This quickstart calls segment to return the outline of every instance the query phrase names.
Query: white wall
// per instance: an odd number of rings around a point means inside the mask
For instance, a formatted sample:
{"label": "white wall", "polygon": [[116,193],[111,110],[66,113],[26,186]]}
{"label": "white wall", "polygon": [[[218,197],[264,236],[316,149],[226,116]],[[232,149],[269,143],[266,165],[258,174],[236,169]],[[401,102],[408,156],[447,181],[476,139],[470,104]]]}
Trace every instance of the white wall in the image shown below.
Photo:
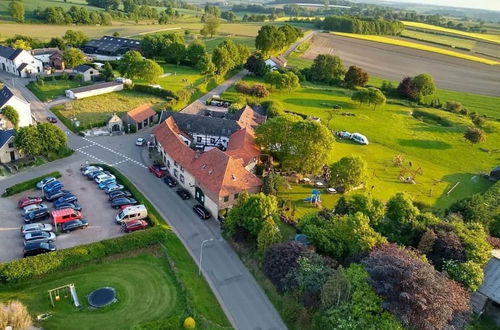
{"label": "white wall", "polygon": [[44,64],[48,64],[50,61],[50,56],[54,53],[48,53],[44,54],[34,55],[35,58],[39,60]]}
{"label": "white wall", "polygon": [[19,115],[19,127],[23,127],[27,126],[32,125],[32,117],[30,105],[29,103],[21,99],[14,95],[4,106],[4,107],[8,105],[12,106],[18,113]]}
{"label": "white wall", "polygon": [[20,158],[20,154],[19,153],[15,147],[10,148],[8,143],[13,143],[15,139],[15,137],[11,137],[4,145],[0,150],[0,163],[10,163],[11,161],[10,152],[14,150],[15,155],[15,159],[19,159]]}
{"label": "white wall", "polygon": [[21,72],[21,77],[27,77],[30,71],[35,74],[42,72],[43,66],[42,62],[34,57],[28,52],[23,50],[13,61],[3,57],[0,57],[0,70],[3,70],[3,63],[5,66],[5,71],[14,75],[19,76],[17,69],[21,64],[25,63],[31,66]]}
{"label": "white wall", "polygon": [[65,94],[68,98],[75,99],[80,99],[93,96],[119,91],[123,90],[123,84],[119,85],[111,86],[104,88],[98,89],[84,92],[76,93],[77,94],[74,93],[70,90],[66,90]]}

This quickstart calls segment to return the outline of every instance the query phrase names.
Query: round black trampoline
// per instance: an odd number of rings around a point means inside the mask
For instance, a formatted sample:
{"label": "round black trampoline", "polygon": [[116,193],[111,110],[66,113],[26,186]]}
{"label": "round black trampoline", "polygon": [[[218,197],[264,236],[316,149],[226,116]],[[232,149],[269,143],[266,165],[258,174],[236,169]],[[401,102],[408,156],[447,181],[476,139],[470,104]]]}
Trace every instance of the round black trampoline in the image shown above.
{"label": "round black trampoline", "polygon": [[108,287],[104,287],[95,290],[88,295],[88,302],[92,307],[99,308],[104,307],[113,303],[116,301],[116,292],[114,288]]}

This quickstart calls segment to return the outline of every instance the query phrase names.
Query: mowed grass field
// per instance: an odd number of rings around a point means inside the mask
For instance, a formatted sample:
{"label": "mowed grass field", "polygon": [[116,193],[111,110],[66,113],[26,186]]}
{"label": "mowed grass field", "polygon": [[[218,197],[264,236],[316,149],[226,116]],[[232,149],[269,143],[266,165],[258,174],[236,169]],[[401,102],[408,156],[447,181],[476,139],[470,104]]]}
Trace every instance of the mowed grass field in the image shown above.
{"label": "mowed grass field", "polygon": [[415,42],[407,41],[389,37],[374,35],[363,35],[347,33],[336,32],[332,32],[332,34],[347,37],[364,40],[399,46],[421,50],[459,58],[472,61],[490,65],[500,65],[500,61],[485,58],[455,51],[447,49],[437,47]]}
{"label": "mowed grass field", "polygon": [[27,85],[28,89],[32,92],[42,101],[48,101],[60,96],[65,96],[65,90],[87,85],[90,83],[83,83],[78,81],[72,80],[55,80],[53,81],[43,81],[43,85],[32,82]]}
{"label": "mowed grass field", "polygon": [[[23,2],[25,10],[25,16],[27,21],[34,19],[33,11],[39,7],[41,8],[52,7],[56,6],[61,7],[66,11],[70,9],[70,7],[74,6],[79,7],[86,7],[90,10],[103,11],[103,9],[96,7],[89,6],[85,0],[71,0],[67,1],[61,0],[28,0]],[[4,0],[0,0],[0,20],[6,20],[13,21],[13,20],[9,12],[9,5],[10,1]]]}
{"label": "mowed grass field", "polygon": [[[500,123],[489,120],[486,126],[487,140],[483,144],[472,146],[464,140],[463,133],[467,127],[472,126],[470,120],[441,110],[431,109],[418,109],[426,112],[440,116],[452,123],[449,128],[433,123],[427,123],[412,116],[413,108],[398,104],[388,104],[374,111],[371,107],[361,106],[350,101],[351,91],[340,88],[305,84],[291,93],[283,91],[272,91],[270,98],[282,102],[286,109],[312,116],[319,117],[323,123],[328,124],[329,115],[333,115],[328,128],[338,131],[343,130],[365,134],[371,143],[367,146],[361,146],[350,141],[338,140],[327,162],[331,163],[347,155],[359,155],[367,161],[370,175],[366,191],[385,201],[398,192],[403,191],[408,192],[417,200],[440,209],[447,207],[454,201],[474,193],[483,191],[491,184],[477,174],[487,172],[498,163],[498,153],[483,152],[480,148],[492,150],[497,149],[500,136]],[[283,192],[283,197],[297,202],[302,213],[314,210],[313,206],[301,201],[310,195],[312,187],[307,185],[293,185],[293,189]],[[399,177],[407,175],[413,171],[418,171],[417,184],[402,183]],[[325,206],[332,207],[338,196],[323,194],[322,199]],[[392,159],[399,154],[403,156],[406,169],[393,166]],[[232,88],[222,96],[225,98],[234,98],[239,95]],[[446,192],[458,182],[461,182],[448,196]],[[332,110],[333,105],[342,105],[342,110]],[[342,112],[352,113],[356,116],[342,116]],[[246,78],[250,81],[260,81],[253,78]]]}
{"label": "mowed grass field", "polygon": [[415,39],[422,41],[426,41],[440,44],[447,45],[451,47],[457,47],[466,48],[471,50],[476,46],[476,41],[457,36],[445,35],[432,33],[428,33],[423,31],[412,30],[406,29],[401,34],[402,37],[405,37]]}
{"label": "mowed grass field", "polygon": [[449,34],[461,35],[482,40],[498,43],[500,43],[500,34],[489,34],[475,33],[446,28],[438,26],[423,23],[415,22],[403,21],[404,25],[417,28],[437,31],[442,32]]}

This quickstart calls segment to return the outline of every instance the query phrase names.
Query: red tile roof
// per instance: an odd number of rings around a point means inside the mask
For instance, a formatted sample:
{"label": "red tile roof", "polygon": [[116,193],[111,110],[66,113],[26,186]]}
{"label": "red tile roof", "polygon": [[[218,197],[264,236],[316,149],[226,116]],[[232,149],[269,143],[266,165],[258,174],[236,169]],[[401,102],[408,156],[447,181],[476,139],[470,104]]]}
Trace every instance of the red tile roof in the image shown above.
{"label": "red tile roof", "polygon": [[227,154],[234,158],[238,158],[242,159],[245,165],[251,163],[260,156],[261,152],[260,148],[256,145],[255,141],[255,137],[252,130],[246,127],[232,134],[229,139],[227,150]]}
{"label": "red tile roof", "polygon": [[254,129],[259,125],[265,122],[266,117],[259,114],[250,107],[251,106],[246,105],[239,116],[238,123],[241,127],[248,127],[252,129]]}
{"label": "red tile roof", "polygon": [[127,115],[136,122],[141,122],[152,116],[156,115],[156,112],[152,109],[150,105],[146,104],[143,104],[136,108],[127,112]]}
{"label": "red tile roof", "polygon": [[241,158],[235,158],[217,148],[214,148],[207,152],[201,153],[197,153],[186,145],[179,137],[181,133],[172,117],[170,117],[156,127],[153,132],[158,142],[169,156],[195,177],[197,185],[201,186],[212,199],[218,202],[219,198],[225,196],[243,191],[249,190],[262,185],[262,181],[252,173],[245,169],[245,164]]}

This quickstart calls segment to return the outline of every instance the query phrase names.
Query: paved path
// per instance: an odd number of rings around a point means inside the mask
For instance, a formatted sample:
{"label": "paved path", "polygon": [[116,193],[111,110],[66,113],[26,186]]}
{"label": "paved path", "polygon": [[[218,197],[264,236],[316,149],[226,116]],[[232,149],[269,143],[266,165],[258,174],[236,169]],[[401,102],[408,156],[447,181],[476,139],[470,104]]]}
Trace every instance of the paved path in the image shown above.
{"label": "paved path", "polygon": [[316,34],[319,32],[317,31],[312,31],[312,32],[308,34],[299,40],[294,43],[284,52],[282,56],[286,58],[287,57],[294,51],[296,50],[298,46],[304,42],[309,40],[310,39]]}
{"label": "paved path", "polygon": [[214,96],[215,95],[220,95],[238,81],[242,79],[244,77],[249,73],[246,69],[244,69],[231,77],[215,88],[203,96],[198,99],[200,101],[204,103],[210,98]]}

